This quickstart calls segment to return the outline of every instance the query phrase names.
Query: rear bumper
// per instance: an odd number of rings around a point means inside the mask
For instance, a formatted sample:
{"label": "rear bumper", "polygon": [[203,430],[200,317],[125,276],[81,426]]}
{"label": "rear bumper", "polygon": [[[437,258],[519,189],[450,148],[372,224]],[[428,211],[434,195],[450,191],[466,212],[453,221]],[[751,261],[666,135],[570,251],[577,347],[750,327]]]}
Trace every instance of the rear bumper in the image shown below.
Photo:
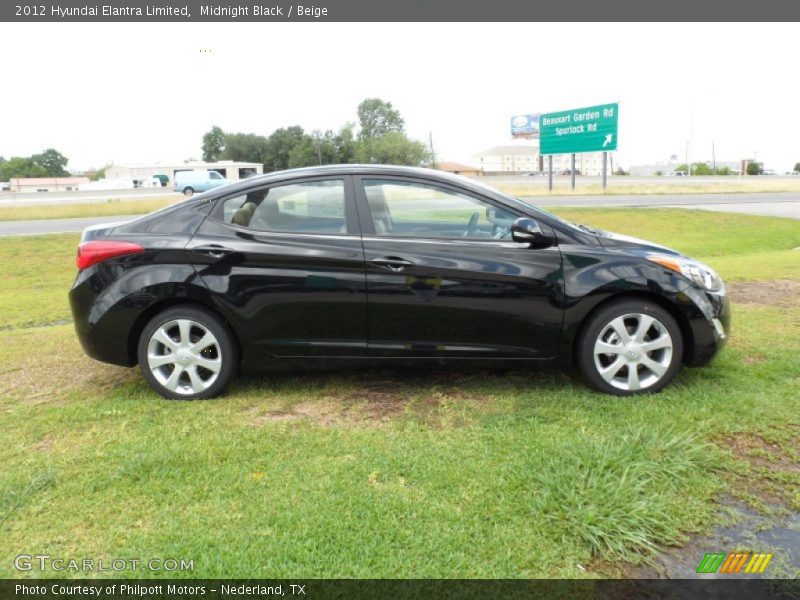
{"label": "rear bumper", "polygon": [[135,313],[110,306],[106,307],[103,302],[98,302],[99,295],[91,284],[91,277],[81,273],[69,293],[69,300],[74,324],[79,341],[86,354],[98,361],[124,366],[132,366],[136,362],[130,353],[128,336],[136,317]]}

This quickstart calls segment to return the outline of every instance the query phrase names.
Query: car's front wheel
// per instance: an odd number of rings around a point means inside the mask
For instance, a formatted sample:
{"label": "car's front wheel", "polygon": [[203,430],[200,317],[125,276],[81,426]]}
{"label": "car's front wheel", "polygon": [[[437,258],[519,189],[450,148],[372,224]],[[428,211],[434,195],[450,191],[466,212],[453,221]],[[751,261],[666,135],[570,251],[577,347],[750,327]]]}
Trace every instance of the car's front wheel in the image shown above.
{"label": "car's front wheel", "polygon": [[183,194],[188,197],[192,196],[194,194],[194,190],[192,187],[188,186],[183,188]]}
{"label": "car's front wheel", "polygon": [[238,360],[235,344],[227,327],[215,316],[207,311],[192,307],[174,307],[157,314],[143,329],[138,346],[138,358],[141,370],[151,387],[162,396],[171,399],[193,400],[213,397],[223,392],[234,377]]}
{"label": "car's front wheel", "polygon": [[683,342],[680,329],[674,318],[658,304],[641,300],[628,300],[613,303],[605,307],[593,316],[578,339],[577,355],[579,366],[584,376],[593,387],[606,393],[623,396],[659,392],[672,380],[680,368],[683,352]]}

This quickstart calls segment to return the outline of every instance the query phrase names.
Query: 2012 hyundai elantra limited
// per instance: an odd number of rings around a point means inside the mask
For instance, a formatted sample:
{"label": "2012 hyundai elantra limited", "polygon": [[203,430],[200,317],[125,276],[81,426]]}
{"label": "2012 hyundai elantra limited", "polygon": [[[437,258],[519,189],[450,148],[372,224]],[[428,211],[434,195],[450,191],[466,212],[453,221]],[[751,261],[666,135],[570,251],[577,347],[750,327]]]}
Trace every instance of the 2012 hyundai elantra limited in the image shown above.
{"label": "2012 hyundai elantra limited", "polygon": [[324,360],[393,362],[438,360],[577,365],[591,386],[608,394],[625,395],[659,391],[671,381],[681,365],[705,366],[726,342],[731,320],[724,284],[711,268],[663,246],[567,222],[517,199],[467,179],[430,170],[382,166],[341,165],[285,171],[252,178],[205,193],[124,224],[93,227],[85,230],[76,256],[79,272],[69,296],[76,329],[86,353],[98,360],[129,367],[138,363],[152,388],[169,399],[209,398],[222,392],[240,369],[259,370],[299,360],[308,366]]}

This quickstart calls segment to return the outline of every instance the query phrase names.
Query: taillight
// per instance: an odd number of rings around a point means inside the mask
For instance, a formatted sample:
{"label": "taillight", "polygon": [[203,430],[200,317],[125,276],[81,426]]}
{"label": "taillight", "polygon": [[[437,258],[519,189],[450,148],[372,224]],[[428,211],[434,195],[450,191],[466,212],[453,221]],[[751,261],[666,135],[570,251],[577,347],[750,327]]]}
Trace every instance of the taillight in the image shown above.
{"label": "taillight", "polygon": [[97,263],[108,259],[114,257],[143,252],[144,248],[137,244],[128,242],[116,241],[90,241],[79,244],[76,262],[78,269],[85,269]]}

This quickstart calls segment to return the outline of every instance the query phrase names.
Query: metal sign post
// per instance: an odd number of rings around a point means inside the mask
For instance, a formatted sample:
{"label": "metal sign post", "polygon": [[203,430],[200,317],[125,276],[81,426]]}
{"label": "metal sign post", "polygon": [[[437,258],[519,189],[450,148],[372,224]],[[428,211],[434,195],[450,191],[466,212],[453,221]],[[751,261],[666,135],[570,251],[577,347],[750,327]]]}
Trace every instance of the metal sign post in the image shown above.
{"label": "metal sign post", "polygon": [[553,159],[552,155],[548,155],[548,188],[551,192],[553,188]]}
{"label": "metal sign post", "polygon": [[576,175],[575,171],[576,167],[576,157],[575,153],[571,153],[571,189],[575,191]]}
{"label": "metal sign post", "polygon": [[607,164],[608,152],[603,152],[602,176],[602,188],[604,191],[607,187]]}

